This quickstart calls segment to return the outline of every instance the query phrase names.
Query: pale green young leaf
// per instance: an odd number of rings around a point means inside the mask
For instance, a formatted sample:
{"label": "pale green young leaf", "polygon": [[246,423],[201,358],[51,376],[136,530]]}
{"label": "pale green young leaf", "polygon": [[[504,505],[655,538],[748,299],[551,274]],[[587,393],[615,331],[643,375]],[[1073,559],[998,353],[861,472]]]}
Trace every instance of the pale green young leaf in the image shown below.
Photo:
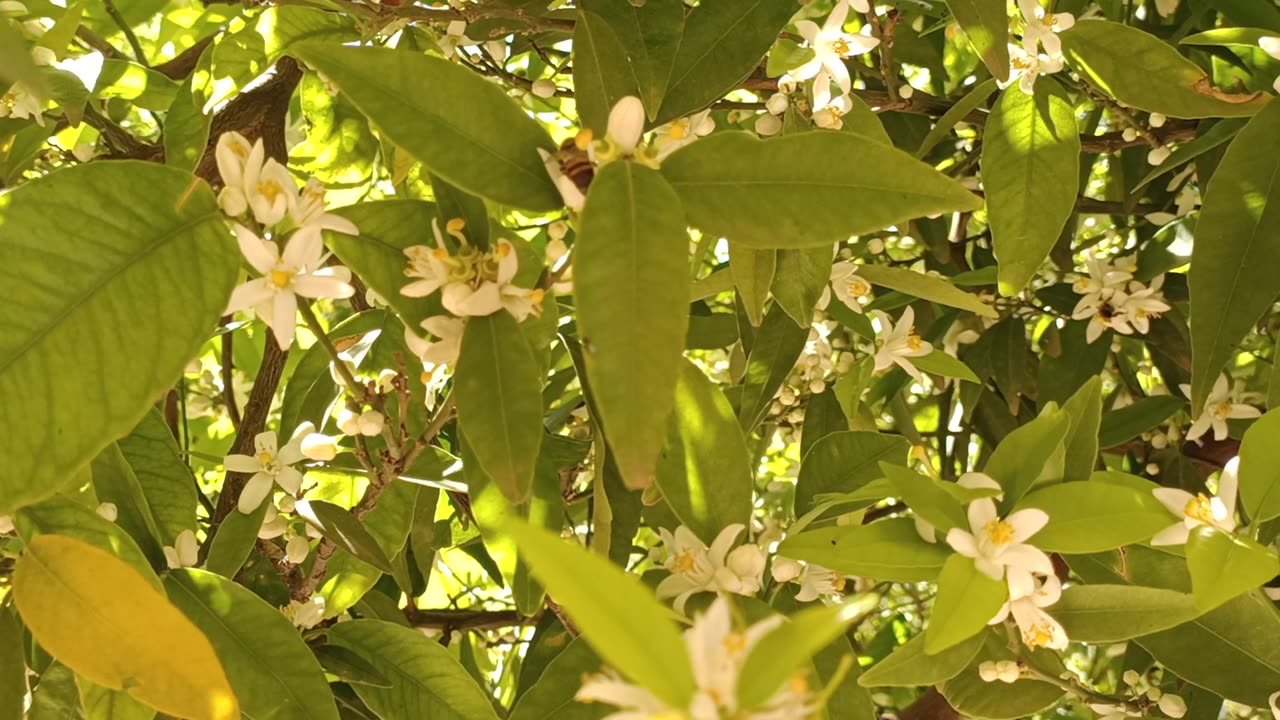
{"label": "pale green young leaf", "polygon": [[631,488],[650,485],[666,432],[667,418],[675,402],[675,391],[688,324],[688,241],[679,197],[658,173],[632,162],[620,162],[608,165],[594,178],[581,221],[573,261],[579,336],[583,342],[587,372],[606,434],[623,478]]}
{"label": "pale green young leaf", "polygon": [[563,204],[536,150],[555,151],[550,138],[542,128],[522,111],[500,88],[463,67],[439,58],[399,50],[314,43],[296,45],[293,51],[339,86],[351,101],[394,142],[410,152],[434,172],[465,191],[507,205],[537,211],[551,211]]}
{"label": "pale green young leaf", "polygon": [[1003,509],[1011,507],[1039,481],[1053,482],[1063,478],[1064,448],[1071,422],[1067,414],[1055,408],[1047,408],[1035,419],[1005,436],[992,454],[983,472],[995,479],[1005,490]]}
{"label": "pale green young leaf", "polygon": [[948,557],[937,579],[938,592],[925,633],[925,654],[935,655],[970,638],[981,631],[996,614],[1008,598],[1008,589],[1003,580],[995,580],[979,570],[972,559],[958,554],[953,554]]}
{"label": "pale green young leaf", "polygon": [[[897,149],[857,133],[816,131],[785,135],[764,141],[742,132],[722,132],[691,144],[668,157],[661,170],[679,194],[691,224],[745,246],[760,248],[819,247],[918,217],[939,213],[978,209],[982,201],[953,180]],[[876,167],[876,174],[865,173],[866,167]]]}
{"label": "pale green young leaf", "polygon": [[983,644],[985,634],[978,634],[939,653],[931,655],[924,653],[925,634],[919,634],[899,647],[864,673],[859,679],[859,683],[866,687],[915,687],[931,685],[945,681],[957,675],[968,666]]}
{"label": "pale green young leaf", "polygon": [[1280,516],[1280,445],[1275,441],[1280,435],[1280,410],[1271,410],[1249,427],[1240,446],[1238,476],[1240,499],[1246,514],[1254,525]]}
{"label": "pale green young leaf", "polygon": [[995,251],[999,264],[999,289],[1002,295],[1011,296],[1020,292],[1034,276],[1058,240],[1075,207],[1079,183],[1081,143],[1072,102],[1060,85],[1050,78],[1042,78],[1035,86],[1034,96],[1012,86],[1002,93],[985,127],[981,166]]}
{"label": "pale green young leaf", "polygon": [[0,244],[0,264],[24,281],[13,286],[10,301],[23,311],[6,314],[0,322],[0,393],[7,397],[41,397],[40,404],[6,403],[0,406],[0,429],[12,453],[0,470],[0,514],[51,495],[111,441],[126,434],[150,411],[154,399],[172,385],[224,311],[240,260],[209,187],[186,172],[143,162],[121,161],[66,168],[0,196],[0,220],[7,241]]}
{"label": "pale green young leaf", "polygon": [[955,19],[994,78],[1002,82],[1008,80],[1010,72],[1009,41],[1009,23],[1005,0],[947,0],[947,5]]}
{"label": "pale green young leaf", "polygon": [[872,284],[898,291],[911,296],[974,313],[986,317],[994,318],[999,315],[992,306],[982,301],[975,295],[961,290],[946,279],[935,277],[908,269],[886,265],[874,265],[867,264],[858,266],[857,274]]}
{"label": "pale green young leaf", "polygon": [[1196,229],[1196,238],[1188,280],[1191,298],[1190,325],[1193,356],[1192,379],[1192,408],[1197,412],[1202,409],[1209,392],[1238,345],[1280,293],[1280,278],[1269,269],[1280,263],[1280,147],[1270,141],[1280,133],[1280,103],[1270,102],[1235,137],[1208,185]]}
{"label": "pale green young leaf", "polygon": [[863,525],[829,527],[807,531],[787,537],[777,550],[780,555],[809,562],[850,575],[866,576],[896,582],[917,582],[934,580],[952,552],[948,546],[925,542],[918,534],[913,520],[905,518],[892,518]]}
{"label": "pale green young leaf", "polygon": [[209,639],[226,668],[228,678],[246,716],[278,718],[282,720],[337,720],[338,713],[320,665],[297,631],[281,612],[244,587],[216,574],[199,570],[184,569],[170,572],[164,583],[170,599]]}
{"label": "pale green young leaf", "polygon": [[1280,574],[1280,560],[1275,552],[1251,539],[1228,533],[1207,524],[1193,529],[1186,546],[1187,562],[1190,572],[1196,605],[1203,610],[1213,609],[1243,593],[1256,588]]}
{"label": "pale green young leaf", "polygon": [[635,575],[630,575],[601,556],[551,534],[513,519],[504,530],[515,537],[537,577],[561,606],[566,609],[596,652],[611,666],[673,707],[686,707],[694,691],[692,669],[684,641],[672,621],[670,612]]}
{"label": "pale green young leaf", "polygon": [[1042,509],[1049,517],[1049,523],[1028,542],[1047,552],[1086,553],[1100,552],[1130,544],[1149,541],[1156,533],[1177,521],[1151,493],[1107,482],[1066,482],[1036,490],[1025,496],[1017,507]]}

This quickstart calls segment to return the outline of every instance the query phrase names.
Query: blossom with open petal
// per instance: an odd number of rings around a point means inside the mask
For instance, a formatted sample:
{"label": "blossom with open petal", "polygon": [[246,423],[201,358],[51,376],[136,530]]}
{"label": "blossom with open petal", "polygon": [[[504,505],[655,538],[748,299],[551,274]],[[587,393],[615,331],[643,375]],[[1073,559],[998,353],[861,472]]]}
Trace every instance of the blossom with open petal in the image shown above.
{"label": "blossom with open petal", "polygon": [[[43,113],[45,100],[19,81],[13,84],[0,98],[0,118],[34,119],[39,126],[43,127],[45,123]],[[31,49],[31,56],[35,66],[51,66],[56,60],[56,56],[49,48],[38,46]]]}
{"label": "blossom with open petal", "polygon": [[433,366],[452,366],[456,364],[460,351],[462,336],[465,329],[466,320],[448,316],[441,315],[431,317],[421,322],[420,326],[436,339],[425,339],[406,327],[405,338],[408,348],[425,364]]}
{"label": "blossom with open petal", "polygon": [[1148,287],[1137,281],[1130,282],[1128,290],[1119,304],[1119,310],[1128,324],[1138,333],[1145,334],[1150,330],[1150,320],[1171,309],[1161,292],[1164,276],[1160,275],[1155,278]]}
{"label": "blossom with open petal", "polygon": [[295,234],[288,240],[282,254],[274,242],[264,240],[242,225],[236,225],[235,232],[240,249],[246,260],[262,275],[237,287],[232,293],[226,312],[230,313],[252,307],[260,318],[271,328],[280,347],[287,349],[292,342],[296,326],[297,296],[312,298],[346,298],[354,294],[349,269],[340,266],[328,267],[323,266],[323,245],[318,234]]}
{"label": "blossom with open petal", "polygon": [[617,706],[619,711],[604,716],[604,720],[718,720],[725,717],[740,720],[786,720],[809,717],[817,708],[818,702],[809,689],[807,679],[802,670],[781,687],[775,695],[759,707],[747,712],[740,711],[737,706],[739,675],[751,652],[762,638],[783,623],[783,617],[775,615],[742,629],[735,628],[731,609],[726,599],[718,597],[684,634],[694,676],[695,693],[687,707],[675,708],[669,706],[647,689],[627,682],[611,671],[586,676],[574,698],[581,702],[602,702]]}
{"label": "blossom with open petal", "polygon": [[832,294],[853,311],[861,314],[863,310],[860,300],[871,296],[871,285],[857,274],[859,265],[850,261],[839,261],[832,265],[829,278],[829,285],[823,289],[823,293],[817,305],[822,308],[826,307]]}
{"label": "blossom with open petal", "polygon": [[[1269,36],[1260,38],[1259,43],[1260,48],[1275,60],[1280,60],[1280,37]],[[1280,93],[1280,77],[1277,77],[1273,84],[1274,89]],[[1276,716],[1280,719],[1280,713]]]}
{"label": "blossom with open petal", "polygon": [[1191,530],[1202,525],[1210,525],[1228,533],[1234,532],[1236,528],[1235,509],[1238,485],[1238,458],[1234,458],[1226,464],[1219,478],[1217,495],[1195,494],[1176,488],[1157,488],[1152,491],[1154,496],[1181,520],[1156,533],[1150,544],[1159,546],[1184,544],[1188,541]]}
{"label": "blossom with open petal", "polygon": [[251,473],[251,477],[242,490],[237,507],[241,513],[249,514],[255,511],[271,491],[274,484],[291,495],[296,495],[301,488],[303,473],[292,466],[305,458],[300,449],[301,437],[297,435],[282,447],[278,446],[276,432],[268,430],[255,436],[255,455],[234,454],[226,456],[223,463],[228,472]]}
{"label": "blossom with open petal", "polygon": [[[1260,417],[1261,413],[1257,408],[1241,403],[1233,403],[1230,394],[1230,385],[1226,375],[1221,375],[1215,383],[1207,398],[1202,412],[1187,431],[1185,440],[1196,442],[1212,428],[1214,440],[1219,441],[1224,440],[1229,434],[1227,419],[1243,419]],[[1191,387],[1183,383],[1180,387],[1185,395],[1191,397]]]}
{"label": "blossom with open petal", "polygon": [[795,79],[802,80],[814,78],[821,73],[827,74],[845,94],[852,88],[852,81],[844,61],[848,58],[868,52],[879,46],[879,39],[865,35],[846,33],[843,27],[848,15],[849,5],[839,2],[821,27],[809,20],[797,21],[796,26],[805,40],[805,45],[814,51],[814,58],[790,73]]}
{"label": "blossom with open petal", "polygon": [[1066,649],[1069,641],[1063,626],[1043,609],[1057,603],[1062,593],[1061,583],[1055,575],[1050,574],[1041,579],[1025,574],[1010,574],[1008,580],[1010,598],[989,624],[996,624],[1004,621],[1011,614],[1021,633],[1024,644],[1031,650],[1043,647],[1060,650]]}
{"label": "blossom with open petal", "polygon": [[1064,66],[1063,60],[1059,57],[1052,57],[1034,52],[1029,52],[1022,46],[1011,43],[1008,47],[1010,56],[1011,68],[1009,80],[997,84],[1004,88],[1016,81],[1022,91],[1029,95],[1034,94],[1034,84],[1039,76],[1056,73],[1062,70]]}
{"label": "blossom with open petal", "polygon": [[690,116],[676,119],[656,131],[654,136],[653,143],[657,150],[657,158],[659,162],[676,150],[693,142],[699,138],[710,134],[715,128],[715,122],[710,116],[710,110],[705,110]]}
{"label": "blossom with open petal", "polygon": [[358,235],[359,231],[353,222],[348,219],[327,211],[325,186],[315,177],[309,179],[301,191],[296,202],[290,210],[289,215],[297,227],[295,233],[318,233],[323,230],[330,230],[349,235]]}
{"label": "blossom with open petal", "polygon": [[774,559],[771,571],[774,581],[797,584],[801,588],[796,592],[795,599],[799,602],[809,602],[819,598],[844,594],[848,580],[848,576],[821,566],[778,556]]}
{"label": "blossom with open petal", "polygon": [[248,211],[248,193],[244,184],[245,167],[250,164],[261,165],[265,154],[264,145],[261,139],[251,144],[240,132],[228,131],[219,135],[215,150],[215,158],[223,186],[218,196],[219,207],[228,215],[237,217]]}
{"label": "blossom with open petal", "polygon": [[732,524],[723,529],[708,548],[688,527],[678,526],[673,534],[664,528],[659,530],[667,556],[664,567],[672,573],[657,586],[656,593],[661,599],[674,598],[674,608],[681,613],[689,597],[702,591],[753,594],[760,588],[764,568],[763,555],[757,562],[758,547],[746,545],[730,552],[734,543],[746,527],[741,524]]}
{"label": "blossom with open petal", "polygon": [[585,203],[585,194],[577,185],[564,171],[557,156],[543,148],[536,148],[543,161],[545,170],[560,194],[566,207],[576,213],[581,213]]}
{"label": "blossom with open petal", "polygon": [[[1003,490],[997,481],[984,473],[976,472],[966,472],[956,481],[959,486],[968,489],[984,489],[998,491],[992,496],[997,503],[1003,499]],[[913,515],[914,523],[918,535],[927,542],[936,544],[936,528],[930,523],[917,515]]]}
{"label": "blossom with open petal", "polygon": [[251,144],[238,132],[228,131],[219,136],[215,151],[215,157],[224,186],[219,195],[219,206],[229,215],[237,217],[250,209],[257,221],[265,226],[274,226],[295,210],[298,200],[298,189],[293,177],[285,166],[273,159],[267,159],[262,138]]}
{"label": "blossom with open petal", "polygon": [[1043,510],[1032,508],[1020,510],[1003,519],[999,517],[995,501],[990,498],[981,498],[970,503],[967,511],[970,533],[958,528],[950,528],[945,540],[957,553],[974,559],[976,568],[995,580],[1005,579],[1007,569],[1010,575],[1032,574],[1053,575],[1052,563],[1044,552],[1025,542],[1047,524],[1049,517]]}
{"label": "blossom with open petal", "polygon": [[289,605],[281,608],[282,613],[289,619],[294,626],[303,629],[309,629],[320,623],[324,619],[326,604],[324,597],[320,595],[316,595],[305,601],[291,600]]}
{"label": "blossom with open petal", "polygon": [[933,351],[933,346],[915,333],[914,322],[914,309],[907,306],[895,326],[887,314],[879,311],[874,313],[881,327],[880,334],[881,338],[874,359],[875,369],[878,373],[896,363],[917,380],[922,378],[921,372],[911,363],[910,358],[927,355]]}
{"label": "blossom with open petal", "polygon": [[1026,25],[1023,35],[1023,46],[1026,52],[1034,54],[1041,45],[1048,57],[1058,59],[1062,58],[1061,41],[1055,34],[1069,29],[1074,25],[1075,19],[1071,13],[1047,13],[1037,0],[1018,0],[1019,9],[1024,18]]}
{"label": "blossom with open petal", "polygon": [[162,548],[166,561],[167,566],[171,569],[196,566],[198,559],[198,543],[194,531],[185,528],[176,538],[173,546],[166,546]]}

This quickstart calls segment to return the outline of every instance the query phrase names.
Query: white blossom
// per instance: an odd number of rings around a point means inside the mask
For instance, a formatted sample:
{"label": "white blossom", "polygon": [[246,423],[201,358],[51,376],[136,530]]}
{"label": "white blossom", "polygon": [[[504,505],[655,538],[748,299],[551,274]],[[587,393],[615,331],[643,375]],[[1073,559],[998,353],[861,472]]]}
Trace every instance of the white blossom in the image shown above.
{"label": "white blossom", "polygon": [[1075,19],[1071,13],[1047,13],[1037,0],[1018,0],[1018,6],[1026,24],[1023,36],[1023,49],[1030,54],[1036,54],[1041,45],[1048,57],[1057,60],[1062,58],[1061,42],[1056,33],[1067,30],[1074,25]]}
{"label": "white blossom", "polygon": [[800,586],[794,598],[799,602],[809,602],[819,598],[844,594],[848,578],[843,574],[812,563],[807,563],[779,556],[774,559],[771,569],[772,578],[778,582],[795,584]]}
{"label": "white blossom", "polygon": [[833,291],[836,298],[852,310],[861,314],[863,310],[860,300],[871,297],[871,284],[857,274],[859,266],[857,263],[842,260],[833,264],[830,273],[828,286],[824,288],[823,293],[818,302],[818,307],[826,309]]}
{"label": "white blossom", "polygon": [[710,110],[705,110],[690,116],[676,119],[656,131],[654,136],[653,143],[657,151],[656,158],[659,163],[673,152],[713,132],[715,128],[714,120],[710,116]]}
{"label": "white blossom", "polygon": [[1008,577],[1009,599],[989,624],[998,624],[1011,615],[1018,627],[1024,644],[1031,650],[1044,647],[1059,650],[1065,649],[1069,641],[1063,626],[1042,609],[1053,605],[1061,598],[1062,590],[1061,583],[1055,575],[1050,574],[1041,579],[1022,573],[1010,573]]}
{"label": "white blossom", "polygon": [[301,629],[308,629],[313,627],[324,619],[326,603],[324,597],[317,595],[305,601],[292,600],[289,605],[281,608],[284,615],[290,620],[292,624]]}
{"label": "white blossom", "polygon": [[878,348],[874,357],[875,369],[878,373],[896,364],[918,380],[922,378],[922,373],[911,363],[910,358],[927,355],[933,351],[933,346],[915,333],[914,322],[914,309],[907,306],[895,326],[887,314],[880,311],[874,313],[880,325]]}
{"label": "white blossom", "polygon": [[1201,493],[1194,495],[1182,489],[1161,487],[1152,490],[1153,495],[1172,513],[1179,517],[1179,521],[1160,531],[1151,540],[1152,545],[1160,546],[1185,544],[1189,538],[1191,530],[1202,525],[1210,525],[1230,534],[1236,530],[1235,508],[1238,485],[1238,458],[1233,458],[1225,466],[1219,478],[1217,495]]}
{"label": "white blossom", "polygon": [[969,503],[967,514],[970,528],[969,533],[960,528],[950,528],[945,540],[957,553],[974,559],[977,569],[995,580],[1005,579],[1007,568],[1009,576],[1029,574],[1053,575],[1052,563],[1044,552],[1025,542],[1047,524],[1049,517],[1043,510],[1028,508],[1015,512],[1003,519],[999,517],[995,501],[990,498],[981,498]]}
{"label": "white blossom", "polygon": [[671,574],[656,587],[658,598],[674,598],[674,608],[681,613],[689,597],[698,592],[725,592],[751,595],[761,588],[765,559],[758,546],[749,544],[730,550],[745,528],[743,524],[732,524],[721,530],[709,548],[687,527],[679,525],[673,533],[663,528],[659,530],[667,557],[664,566]]}
{"label": "white blossom", "polygon": [[251,473],[251,477],[242,490],[237,506],[240,513],[249,514],[255,511],[271,491],[273,484],[277,484],[285,492],[296,496],[300,489],[303,478],[302,472],[291,466],[305,459],[300,449],[301,437],[296,435],[282,447],[277,447],[277,434],[269,429],[255,436],[255,455],[234,454],[226,456],[223,463],[228,472]]}
{"label": "white blossom", "polygon": [[115,522],[118,517],[118,508],[114,503],[104,502],[98,505],[95,511],[97,515],[110,522]]}
{"label": "white blossom", "polygon": [[197,539],[193,531],[189,529],[185,529],[177,535],[173,546],[163,546],[163,553],[165,557],[167,566],[171,569],[175,569],[195,566],[198,561],[198,544]]}
{"label": "white blossom", "polygon": [[879,46],[879,40],[867,35],[846,33],[843,28],[850,7],[842,2],[837,4],[821,27],[809,20],[802,20],[795,23],[805,41],[805,45],[814,51],[814,58],[792,72],[792,76],[799,80],[808,80],[825,73],[845,94],[851,91],[852,81],[844,61],[848,58],[868,52]]}
{"label": "white blossom", "polygon": [[[1233,402],[1230,393],[1230,385],[1226,376],[1220,375],[1206,399],[1204,409],[1188,429],[1185,440],[1199,443],[1202,437],[1212,428],[1214,440],[1219,441],[1226,439],[1229,433],[1227,419],[1243,419],[1260,417],[1261,413],[1258,409],[1246,404]],[[1191,398],[1191,389],[1189,385],[1184,384],[1179,386],[1185,395]]]}
{"label": "white blossom", "polygon": [[[32,90],[19,81],[13,84],[0,98],[0,118],[34,119],[42,128],[45,124],[43,112],[45,101]],[[57,58],[52,51],[42,46],[37,46],[31,49],[32,61],[38,66],[52,65]]]}
{"label": "white blossom", "polygon": [[[1272,58],[1276,60],[1280,60],[1280,37],[1268,36],[1260,38],[1259,43],[1260,48]],[[1272,85],[1277,92],[1280,92],[1280,76],[1278,76]]]}
{"label": "white blossom", "polygon": [[505,309],[521,322],[531,314],[540,314],[543,290],[518,287],[513,282],[520,263],[514,246],[508,240],[498,239],[490,251],[483,251],[468,244],[460,229],[460,219],[450,220],[450,235],[460,239],[460,249],[456,254],[450,253],[440,233],[438,223],[433,219],[436,247],[412,246],[403,250],[410,262],[405,275],[415,279],[400,290],[407,297],[424,297],[439,290],[444,308],[458,317],[487,316]]}

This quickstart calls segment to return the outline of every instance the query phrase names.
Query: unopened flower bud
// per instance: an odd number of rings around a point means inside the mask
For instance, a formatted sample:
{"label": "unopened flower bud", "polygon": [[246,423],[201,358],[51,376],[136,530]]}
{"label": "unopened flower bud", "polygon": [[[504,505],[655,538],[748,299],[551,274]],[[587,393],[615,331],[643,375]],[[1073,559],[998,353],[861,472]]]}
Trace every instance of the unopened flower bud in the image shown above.
{"label": "unopened flower bud", "polygon": [[1173,153],[1167,146],[1161,146],[1151,150],[1148,154],[1147,160],[1150,165],[1157,166],[1163,163]]}
{"label": "unopened flower bud", "polygon": [[999,678],[999,674],[996,668],[996,663],[992,661],[983,661],[978,667],[979,677],[985,682],[996,682]]}
{"label": "unopened flower bud", "polygon": [[277,504],[279,512],[285,514],[292,514],[296,509],[296,500],[293,496],[286,494],[280,500]]}
{"label": "unopened flower bud", "polygon": [[1166,715],[1175,719],[1181,718],[1187,713],[1187,706],[1185,700],[1178,695],[1171,693],[1166,693],[1159,698],[1158,705],[1159,709]]}
{"label": "unopened flower bud", "polygon": [[884,241],[880,238],[873,238],[867,242],[867,249],[873,254],[881,254],[885,248]]}
{"label": "unopened flower bud", "polygon": [[1122,132],[1122,139],[1127,142],[1133,142],[1138,137],[1138,133],[1136,129],[1132,127],[1125,127]]}
{"label": "unopened flower bud", "polygon": [[559,262],[565,255],[569,251],[562,239],[556,238],[549,240],[546,246],[546,255],[552,266]]}
{"label": "unopened flower bud", "polygon": [[310,544],[307,538],[302,536],[296,536],[289,539],[286,545],[286,560],[293,565],[301,565],[306,559],[310,550]]}
{"label": "unopened flower bud", "polygon": [[339,450],[336,438],[318,433],[311,433],[301,440],[300,449],[304,456],[312,460],[326,462],[334,459]]}
{"label": "unopened flower bud", "polygon": [[1148,120],[1149,126],[1153,128],[1159,128],[1165,125],[1167,119],[1165,115],[1158,113],[1151,113]]}
{"label": "unopened flower bud", "polygon": [[14,524],[12,516],[8,515],[0,515],[0,535],[8,534],[14,532]]}
{"label": "unopened flower bud", "polygon": [[338,415],[336,423],[339,429],[344,435],[353,436],[360,434],[360,427],[359,422],[360,418],[360,414],[345,408]]}
{"label": "unopened flower bud", "polygon": [[363,412],[359,417],[358,426],[360,434],[366,436],[375,436],[380,434],[384,430],[386,419],[382,413],[374,410]]}
{"label": "unopened flower bud", "polygon": [[769,97],[766,103],[766,111],[772,115],[779,115],[786,111],[789,106],[789,99],[786,94],[779,92]]}
{"label": "unopened flower bud", "polygon": [[776,134],[782,130],[782,121],[776,116],[769,114],[758,116],[754,125],[756,133],[762,136],[771,136]]}
{"label": "unopened flower bud", "polygon": [[774,580],[783,583],[788,582],[799,576],[803,569],[803,567],[800,562],[787,558],[779,557],[775,559],[771,568],[771,574]]}
{"label": "unopened flower bud", "polygon": [[1132,687],[1137,686],[1141,680],[1141,676],[1136,670],[1128,670],[1123,673],[1122,679],[1126,686]]}
{"label": "unopened flower bud", "polygon": [[544,78],[536,80],[532,83],[531,88],[532,94],[540,98],[550,98],[555,95],[557,88],[553,81]]}
{"label": "unopened flower bud", "polygon": [[903,85],[899,90],[899,96],[905,100],[909,100],[914,94],[914,88],[910,85]]}
{"label": "unopened flower bud", "polygon": [[104,502],[99,505],[96,509],[96,513],[101,517],[109,522],[115,522],[118,516],[118,508],[114,503]]}
{"label": "unopened flower bud", "polygon": [[997,661],[996,668],[999,680],[1006,683],[1015,683],[1020,677],[1021,671],[1017,662],[1010,660]]}
{"label": "unopened flower bud", "polygon": [[563,221],[556,221],[547,226],[547,232],[550,239],[554,241],[561,240],[567,235],[568,229],[568,225]]}

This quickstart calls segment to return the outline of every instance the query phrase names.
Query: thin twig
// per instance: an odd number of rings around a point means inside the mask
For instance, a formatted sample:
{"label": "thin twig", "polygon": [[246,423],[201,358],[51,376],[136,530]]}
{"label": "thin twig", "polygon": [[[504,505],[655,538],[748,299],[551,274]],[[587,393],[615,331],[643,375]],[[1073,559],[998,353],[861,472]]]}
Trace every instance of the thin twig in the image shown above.
{"label": "thin twig", "polygon": [[103,4],[107,13],[124,34],[139,63],[145,67],[150,67],[145,52],[132,28],[116,6],[113,0],[103,0]]}
{"label": "thin twig", "polygon": [[227,332],[221,336],[221,377],[223,385],[223,395],[228,414],[234,428],[239,429],[241,422],[241,417],[235,396],[233,380],[234,362],[233,333]]}

